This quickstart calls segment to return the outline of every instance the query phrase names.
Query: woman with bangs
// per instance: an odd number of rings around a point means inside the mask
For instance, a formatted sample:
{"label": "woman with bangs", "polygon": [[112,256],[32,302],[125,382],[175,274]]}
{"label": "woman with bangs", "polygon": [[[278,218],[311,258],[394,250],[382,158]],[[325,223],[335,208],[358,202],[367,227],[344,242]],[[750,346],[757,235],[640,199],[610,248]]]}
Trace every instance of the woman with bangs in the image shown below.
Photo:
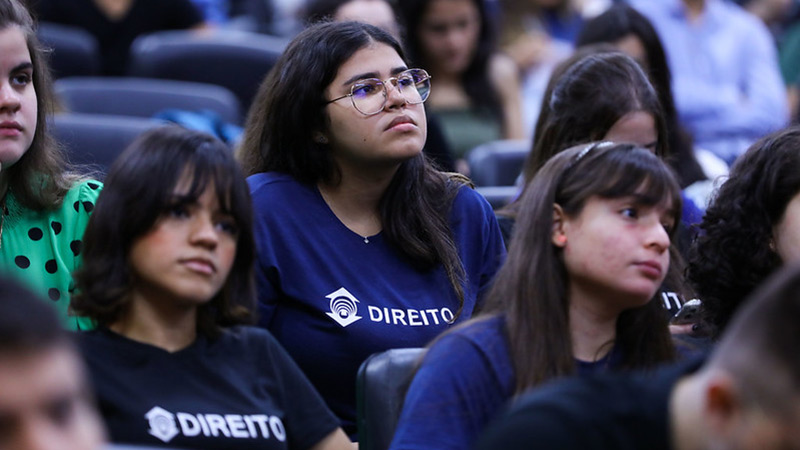
{"label": "woman with bangs", "polygon": [[654,300],[670,265],[670,243],[681,212],[680,188],[670,169],[652,151],[631,145],[604,142],[574,147],[557,154],[539,171],[519,201],[518,223],[507,259],[489,293],[485,310],[477,317],[440,337],[429,349],[409,388],[391,449],[466,449],[508,400],[551,379],[575,373],[580,374],[636,368],[649,368],[674,359],[675,353],[659,302]]}
{"label": "woman with bangs", "polygon": [[[602,140],[630,143],[648,149],[668,163],[672,158],[672,150],[669,145],[667,123],[656,91],[637,62],[610,44],[596,44],[578,49],[572,57],[566,60],[554,71],[543,100],[530,153],[527,157],[522,172],[524,183],[523,192],[533,188],[530,182],[541,167],[554,155],[564,149],[583,143]],[[677,229],[672,258],[673,263],[662,296],[665,318],[671,318],[687,299],[692,298],[682,277],[683,255],[687,254],[694,230],[691,225],[698,222],[702,212],[682,195],[683,201],[682,220]],[[517,245],[510,239],[520,205],[520,197],[496,213],[508,247]],[[691,324],[674,329],[676,333],[688,333],[693,328]]]}
{"label": "woman with bangs", "polygon": [[204,449],[283,449],[288,448],[343,449],[352,447],[334,416],[291,358],[267,331],[245,325],[251,322],[255,298],[253,278],[254,245],[250,199],[245,180],[226,145],[208,135],[175,127],[163,127],[144,134],[121,155],[109,171],[106,187],[86,230],[85,265],[75,276],[79,292],[72,302],[77,312],[96,321],[97,329],[81,334],[79,340],[93,380],[99,406],[114,443]]}

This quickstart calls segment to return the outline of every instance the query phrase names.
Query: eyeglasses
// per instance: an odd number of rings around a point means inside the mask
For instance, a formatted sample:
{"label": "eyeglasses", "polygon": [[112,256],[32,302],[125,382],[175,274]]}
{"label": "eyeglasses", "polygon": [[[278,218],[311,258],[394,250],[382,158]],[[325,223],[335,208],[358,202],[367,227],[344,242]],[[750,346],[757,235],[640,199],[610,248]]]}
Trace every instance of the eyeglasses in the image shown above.
{"label": "eyeglasses", "polygon": [[353,106],[361,113],[368,116],[376,114],[383,110],[387,101],[388,95],[387,83],[392,83],[408,104],[419,104],[424,102],[429,96],[431,84],[429,75],[424,69],[408,69],[384,81],[374,78],[359,80],[351,86],[350,93],[326,102],[326,105],[350,96]]}

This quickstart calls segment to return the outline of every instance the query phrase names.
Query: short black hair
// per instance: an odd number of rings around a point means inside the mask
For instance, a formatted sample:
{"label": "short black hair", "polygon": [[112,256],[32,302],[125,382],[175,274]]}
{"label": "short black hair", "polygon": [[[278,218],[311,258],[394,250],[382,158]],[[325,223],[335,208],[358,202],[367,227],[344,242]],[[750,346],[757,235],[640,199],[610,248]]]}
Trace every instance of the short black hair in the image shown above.
{"label": "short black hair", "polygon": [[63,330],[57,314],[53,308],[30,290],[12,279],[0,277],[0,353],[11,352],[28,352],[32,350],[45,349],[67,341],[68,337],[67,332]]}
{"label": "short black hair", "polygon": [[128,256],[133,243],[152,228],[160,216],[169,210],[174,189],[184,173],[191,174],[191,185],[185,200],[191,202],[200,197],[207,186],[213,185],[221,208],[232,216],[239,230],[235,259],[230,273],[221,291],[198,310],[198,331],[212,337],[218,334],[219,327],[251,322],[255,299],[253,268],[255,258],[252,209],[248,186],[229,148],[213,136],[175,126],[165,126],[146,132],[125,150],[110,168],[104,187],[84,235],[83,267],[75,273],[77,293],[72,298],[71,306],[76,313],[92,318],[100,325],[107,326],[119,319],[126,309],[133,280]]}

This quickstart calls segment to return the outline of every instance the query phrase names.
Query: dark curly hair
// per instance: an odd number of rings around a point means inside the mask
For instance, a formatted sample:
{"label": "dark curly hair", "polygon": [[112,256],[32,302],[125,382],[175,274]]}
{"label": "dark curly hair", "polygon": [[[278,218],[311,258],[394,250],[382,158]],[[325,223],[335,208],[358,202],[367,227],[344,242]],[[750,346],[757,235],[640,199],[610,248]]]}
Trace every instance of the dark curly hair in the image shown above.
{"label": "dark curly hair", "polygon": [[729,178],[719,189],[707,210],[700,228],[701,232],[691,249],[688,268],[688,278],[703,301],[706,321],[713,329],[714,337],[719,336],[744,298],[783,263],[774,248],[773,230],[782,219],[788,203],[800,192],[800,126],[794,126],[766,136],[751,146],[745,154],[737,160],[731,170]]}

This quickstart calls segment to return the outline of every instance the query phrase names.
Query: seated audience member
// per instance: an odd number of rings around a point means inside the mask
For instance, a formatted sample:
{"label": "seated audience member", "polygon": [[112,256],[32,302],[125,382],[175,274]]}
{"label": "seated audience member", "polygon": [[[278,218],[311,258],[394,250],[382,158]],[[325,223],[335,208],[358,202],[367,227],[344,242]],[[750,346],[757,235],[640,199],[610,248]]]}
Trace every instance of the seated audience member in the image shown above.
{"label": "seated audience member", "polygon": [[72,273],[81,263],[81,241],[85,227],[101,187],[101,183],[79,176],[66,162],[62,152],[47,130],[53,111],[54,95],[43,51],[36,38],[35,25],[28,11],[19,0],[2,0],[0,4],[0,273],[21,281],[43,298],[48,298],[61,315],[63,324],[70,328],[86,328],[89,323],[67,315],[72,287]]}
{"label": "seated audience member", "polygon": [[506,253],[491,205],[460,178],[436,171],[421,153],[426,135],[424,102],[430,90],[430,79],[424,69],[408,68],[399,43],[382,29],[358,22],[332,22],[313,25],[295,38],[263,84],[249,115],[241,153],[255,207],[255,228],[258,257],[257,276],[262,325],[270,330],[289,352],[341,420],[347,434],[356,437],[356,373],[361,363],[371,354],[393,348],[422,347],[457,322],[470,318],[479,305]]}
{"label": "seated audience member", "polygon": [[530,136],[534,130],[530,129],[536,121],[544,92],[551,73],[560,62],[569,57],[574,48],[575,40],[584,24],[584,12],[589,2],[581,0],[494,0],[486,4],[494,3],[498,9],[499,16],[500,46],[505,54],[509,55],[516,64],[521,78],[523,125],[526,137]]}
{"label": "seated audience member", "polygon": [[62,328],[55,312],[32,292],[8,278],[0,278],[0,448],[11,450],[100,450],[104,437],[102,423],[94,405],[82,361],[69,336]]}
{"label": "seated audience member", "polygon": [[541,169],[521,198],[518,220],[506,262],[499,271],[481,315],[442,336],[430,346],[408,390],[391,449],[468,449],[482,430],[508,400],[533,387],[562,376],[636,368],[650,368],[673,359],[675,354],[657,294],[670,265],[670,239],[680,218],[681,202],[680,189],[670,169],[650,151],[633,145],[603,142],[574,147],[557,154]]}
{"label": "seated audience member", "polygon": [[73,304],[77,311],[97,321],[98,329],[81,334],[79,342],[91,372],[100,409],[114,443],[164,445],[196,449],[238,449],[259,448],[346,449],[352,446],[333,415],[287,353],[266,330],[242,325],[250,319],[254,298],[252,275],[254,252],[251,205],[246,183],[227,146],[208,135],[175,127],[163,127],[147,133],[132,144],[110,168],[105,191],[87,228],[84,267],[75,275],[78,291]]}
{"label": "seated audience member", "polygon": [[755,140],[786,125],[788,117],[786,90],[779,70],[775,45],[769,31],[759,19],[731,2],[724,0],[631,0],[630,3],[650,20],[662,39],[672,73],[676,105],[682,121],[693,135],[698,146],[708,149],[730,164]]}
{"label": "seated audience member", "polygon": [[[658,98],[658,94],[639,65],[631,58],[606,44],[582,47],[554,71],[543,101],[531,149],[523,167],[523,191],[530,188],[529,182],[546,161],[562,150],[581,143],[599,140],[608,140],[616,142],[628,142],[649,149],[667,162],[671,159],[666,122]],[[701,214],[697,207],[685,200],[682,215],[684,221],[678,229],[677,248],[685,255],[690,241],[690,229],[684,225],[700,221]],[[508,244],[519,204],[517,200],[498,212],[498,220]],[[676,305],[671,301],[666,303],[668,309]],[[675,284],[671,289],[680,289]]]}
{"label": "seated audience member", "polygon": [[126,74],[130,46],[139,35],[158,31],[200,28],[206,26],[203,16],[191,0],[36,0],[39,20],[83,28],[95,37],[98,43],[101,55],[101,67],[103,74],[119,76]]}
{"label": "seated audience member", "polygon": [[306,8],[306,15],[308,23],[314,23],[326,20],[343,21],[357,21],[372,24],[389,32],[396,40],[401,41],[401,32],[397,17],[397,9],[396,0],[310,0]]}
{"label": "seated audience member", "polygon": [[[307,22],[314,23],[327,20],[344,21],[357,21],[374,25],[387,31],[399,42],[401,33],[394,0],[314,0],[307,7]],[[451,172],[455,170],[455,164],[447,140],[443,134],[441,126],[435,114],[426,114],[427,137],[423,151],[432,161],[438,169]]]}
{"label": "seated audience member", "polygon": [[589,378],[564,380],[541,388],[525,396],[490,427],[475,448],[479,450],[544,448],[548,449],[669,450],[718,449],[775,450],[800,448],[800,366],[796,351],[800,343],[797,325],[800,320],[800,265],[783,271],[753,295],[736,315],[713,354],[707,360],[661,370],[655,374],[608,375]]}
{"label": "seated audience member", "polygon": [[649,20],[627,4],[617,3],[598,16],[587,21],[580,32],[576,45],[580,47],[600,43],[609,43],[630,56],[640,64],[649,77],[658,95],[666,125],[667,134],[666,138],[670,151],[670,156],[667,160],[677,173],[683,191],[697,204],[704,208],[713,187],[713,180],[721,176],[727,175],[727,164],[712,153],[703,149],[695,148],[692,137],[680,122],[672,93],[671,74],[661,42]]}
{"label": "seated audience member", "polygon": [[700,225],[701,230],[692,248],[688,262],[688,278],[703,302],[706,320],[718,337],[746,296],[779,267],[800,259],[800,127],[794,126],[764,137],[757,142],[735,163],[727,180],[718,190]]}
{"label": "seated audience member", "polygon": [[470,150],[483,143],[501,139],[520,139],[524,137],[521,115],[520,90],[518,71],[512,60],[494,48],[492,31],[483,0],[401,0],[400,6],[406,31],[406,44],[414,64],[427,69],[436,83],[436,88],[431,93],[428,109],[438,117],[456,160],[456,168],[465,174],[468,170],[465,158]]}

